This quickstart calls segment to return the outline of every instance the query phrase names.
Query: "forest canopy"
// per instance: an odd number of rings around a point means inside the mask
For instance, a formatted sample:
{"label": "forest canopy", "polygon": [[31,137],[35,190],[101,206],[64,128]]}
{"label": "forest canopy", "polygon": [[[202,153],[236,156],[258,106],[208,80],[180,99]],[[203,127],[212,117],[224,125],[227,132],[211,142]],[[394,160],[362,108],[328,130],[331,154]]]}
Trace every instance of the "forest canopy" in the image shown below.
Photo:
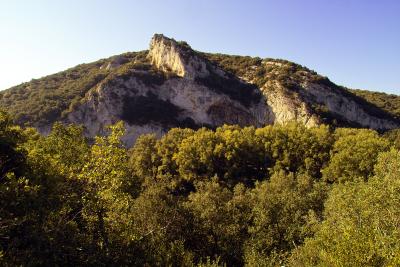
{"label": "forest canopy", "polygon": [[5,111],[0,113],[0,265],[5,266],[27,265],[120,266],[385,266],[398,266],[400,262],[400,194],[400,136],[396,130],[382,135],[372,130],[343,128],[334,129],[327,126],[308,128],[296,123],[258,128],[251,127],[223,126],[213,130],[204,128],[197,130],[174,128],[161,138],[151,134],[141,136],[130,150],[120,140],[124,133],[123,122],[110,126],[108,135],[89,141],[83,136],[83,127],[56,123],[48,136],[40,136],[34,128],[23,129],[15,125]]}

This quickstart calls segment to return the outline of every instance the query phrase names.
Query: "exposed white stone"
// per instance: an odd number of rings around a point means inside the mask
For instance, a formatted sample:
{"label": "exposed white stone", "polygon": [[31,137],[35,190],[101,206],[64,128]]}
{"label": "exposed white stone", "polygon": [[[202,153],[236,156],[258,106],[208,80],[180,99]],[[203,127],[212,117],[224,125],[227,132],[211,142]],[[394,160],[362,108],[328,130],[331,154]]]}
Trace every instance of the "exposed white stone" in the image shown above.
{"label": "exposed white stone", "polygon": [[[194,55],[188,56],[180,49],[175,41],[156,34],[152,40],[149,55],[151,62],[159,69],[166,72],[174,72],[178,77],[168,79],[162,85],[153,84],[149,86],[140,81],[133,71],[130,79],[115,78],[112,84],[103,83],[88,92],[83,103],[68,115],[67,123],[84,124],[87,136],[93,136],[105,133],[105,127],[120,120],[123,109],[123,105],[125,97],[155,95],[160,99],[179,107],[182,111],[178,119],[190,118],[199,126],[205,125],[218,126],[225,124],[231,124],[263,126],[266,120],[266,113],[265,98],[247,108],[227,95],[217,93],[204,86],[197,83],[194,78],[209,75],[206,64],[202,59]],[[127,145],[131,145],[141,133],[155,133],[159,136],[169,130],[155,122],[149,122],[145,125],[126,125],[127,132],[124,140]],[[215,74],[225,77],[225,71],[211,66]]]}
{"label": "exposed white stone", "polygon": [[379,118],[371,115],[361,106],[350,98],[346,97],[338,92],[329,87],[313,83],[306,82],[302,85],[308,95],[305,95],[305,99],[312,99],[318,103],[324,104],[330,111],[340,115],[350,121],[355,122],[359,124],[364,127],[375,129],[391,129],[400,127],[395,122],[384,119]]}
{"label": "exposed white stone", "polygon": [[[225,124],[253,125],[259,127],[266,124],[283,123],[290,121],[296,121],[304,123],[308,128],[320,124],[321,120],[310,108],[312,103],[319,103],[324,105],[332,112],[337,114],[350,121],[358,123],[363,126],[378,129],[389,129],[399,127],[396,123],[369,115],[360,105],[329,87],[309,82],[304,82],[300,91],[292,94],[276,80],[267,81],[261,89],[263,96],[258,103],[254,103],[247,107],[227,95],[219,93],[196,82],[197,77],[206,77],[211,74],[227,78],[227,74],[223,70],[209,64],[187,47],[179,45],[175,40],[167,38],[161,35],[155,35],[151,42],[148,57],[152,64],[161,71],[168,73],[172,72],[178,76],[166,80],[163,84],[156,84],[146,85],[136,74],[144,71],[133,71],[128,78],[114,78],[112,83],[103,82],[88,92],[82,102],[69,114],[65,122],[85,125],[87,136],[93,136],[105,133],[106,126],[115,123],[121,119],[125,98],[130,97],[156,95],[159,99],[169,102],[182,110],[177,120],[183,120],[190,117],[198,126],[206,125],[217,126]],[[139,135],[147,133],[154,133],[159,137],[170,128],[155,122],[150,121],[143,125],[126,125],[127,132],[123,140],[128,146],[132,145]],[[251,81],[252,73],[256,71],[256,67],[248,68],[248,73],[244,75],[243,80]],[[110,67],[118,68],[121,63],[117,57]],[[48,132],[50,128],[43,127],[42,132]],[[265,64],[282,64],[274,62],[266,62]]]}
{"label": "exposed white stone", "polygon": [[160,34],[156,34],[152,39],[150,44],[150,48],[148,56],[152,63],[158,68],[166,72],[172,72],[181,77],[192,79],[196,77],[203,77],[209,75],[205,62],[198,57],[190,50],[186,51],[183,47],[179,46],[175,40],[166,37]]}
{"label": "exposed white stone", "polygon": [[309,111],[305,103],[301,101],[295,97],[291,97],[284,94],[284,90],[282,87],[282,85],[275,81],[271,81],[266,84],[262,89],[267,101],[267,104],[269,108],[269,114],[267,123],[271,124],[275,123],[282,124],[289,121],[296,121],[304,123],[308,127],[312,127],[318,125],[319,121],[317,117]]}

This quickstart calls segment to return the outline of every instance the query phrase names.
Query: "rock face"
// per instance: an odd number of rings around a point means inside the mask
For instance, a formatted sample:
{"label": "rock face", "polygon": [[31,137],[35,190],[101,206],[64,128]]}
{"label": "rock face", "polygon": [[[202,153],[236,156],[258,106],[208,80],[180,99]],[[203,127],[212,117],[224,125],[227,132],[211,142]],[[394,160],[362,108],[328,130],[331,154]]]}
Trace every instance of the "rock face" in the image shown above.
{"label": "rock face", "polygon": [[[127,130],[124,141],[130,147],[140,134],[153,133],[160,136],[173,127],[216,127],[225,124],[234,124],[259,127],[267,124],[282,123],[290,121],[298,121],[310,127],[323,123],[335,123],[340,126],[346,125],[379,129],[399,128],[400,124],[398,120],[372,108],[354,95],[332,83],[327,79],[299,65],[284,60],[258,59],[250,58],[251,64],[236,66],[244,63],[249,57],[232,56],[194,52],[186,42],[178,42],[157,33],[151,40],[149,52],[128,53],[102,60],[95,66],[102,76],[83,93],[84,97],[73,103],[67,103],[68,109],[63,111],[63,115],[53,120],[84,125],[88,136],[105,134],[106,126],[121,120],[125,121]],[[40,121],[31,123],[46,135],[50,131],[52,122],[44,123]],[[28,84],[20,90],[26,90],[21,95],[30,94],[30,85]],[[236,60],[227,67],[223,65],[232,58]],[[22,118],[31,118],[23,113]],[[92,74],[97,72],[91,68]],[[10,89],[6,96],[12,93]]]}
{"label": "rock face", "polygon": [[[267,108],[266,124],[283,123],[290,121],[295,121],[303,123],[308,127],[312,127],[324,123],[334,123],[340,126],[364,127],[379,130],[384,130],[398,128],[400,127],[400,121],[378,108],[351,93],[347,90],[332,83],[325,77],[320,76],[314,72],[290,62],[277,62],[276,60],[266,59],[258,66],[253,66],[243,73],[241,78],[256,84],[259,77],[253,73],[265,72],[265,66],[269,67],[266,79],[258,85],[266,100]],[[288,72],[287,68],[292,69]]]}
{"label": "rock face", "polygon": [[351,122],[354,122],[363,127],[375,129],[393,129],[399,127],[399,123],[395,121],[382,118],[371,113],[368,109],[363,107],[353,99],[348,97],[348,95],[341,91],[335,90],[326,86],[313,83],[305,82],[302,87],[305,88],[303,99],[309,99],[326,106],[329,111],[342,117]]}
{"label": "rock face", "polygon": [[283,86],[277,82],[268,82],[266,86],[262,87],[263,93],[266,99],[267,105],[269,109],[269,115],[266,117],[270,119],[267,123],[284,123],[288,121],[297,121],[303,123],[308,127],[312,127],[324,123],[331,123],[330,121],[326,122],[323,114],[319,114],[315,112],[312,107],[316,105],[324,107],[326,112],[337,119],[341,120],[341,124],[358,127],[362,127],[380,130],[400,128],[399,122],[395,120],[383,118],[381,116],[373,114],[368,108],[364,107],[357,100],[350,97],[344,91],[332,90],[332,87],[320,85],[316,83],[304,82],[297,93],[297,97],[285,94],[285,90],[283,90]]}
{"label": "rock face", "polygon": [[[316,126],[321,123],[318,117],[310,110],[305,102],[301,101],[297,98],[290,97],[284,93],[283,86],[277,82],[273,81],[267,83],[262,89],[265,97],[266,97],[267,106],[269,107],[269,116],[267,116],[269,119],[268,124],[272,124],[277,123],[282,124],[289,121],[295,121],[300,122],[309,127]],[[269,89],[271,88],[276,88],[273,90]]]}
{"label": "rock face", "polygon": [[167,38],[157,33],[152,39],[150,44],[150,48],[148,56],[152,64],[162,71],[167,72],[171,71],[180,77],[183,77],[189,79],[193,79],[196,77],[205,77],[209,74],[206,63],[195,54],[186,43],[179,44],[174,40]]}
{"label": "rock face", "polygon": [[[232,124],[262,126],[266,121],[266,101],[256,87],[229,75],[206,60],[197,55],[188,47],[182,47],[175,41],[160,35],[155,35],[151,42],[148,57],[154,70],[139,70],[133,69],[123,77],[115,77],[111,80],[103,82],[86,94],[84,102],[68,115],[66,123],[84,124],[88,137],[104,133],[105,126],[116,122],[121,119],[125,121],[127,126],[127,133],[124,139],[128,146],[132,145],[138,136],[145,133],[154,133],[160,136],[172,127],[185,126],[194,128],[204,126],[216,127],[225,124]],[[232,88],[247,96],[254,95],[254,101],[242,100],[236,97],[236,93],[228,90],[224,92],[215,87],[220,83],[226,83],[233,86]]]}

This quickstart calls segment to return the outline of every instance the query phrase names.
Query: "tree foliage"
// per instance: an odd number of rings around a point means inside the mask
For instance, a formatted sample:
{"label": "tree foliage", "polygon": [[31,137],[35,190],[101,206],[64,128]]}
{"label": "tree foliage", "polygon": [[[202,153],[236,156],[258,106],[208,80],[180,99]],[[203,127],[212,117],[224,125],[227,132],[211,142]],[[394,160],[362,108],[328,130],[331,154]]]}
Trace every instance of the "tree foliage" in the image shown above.
{"label": "tree foliage", "polygon": [[400,262],[400,240],[399,225],[400,211],[399,207],[400,173],[400,151],[394,150],[380,154],[375,170],[375,175],[366,182],[360,181],[353,182],[345,185],[341,184],[334,187],[330,194],[326,204],[324,219],[314,237],[307,240],[304,245],[296,250],[291,257],[292,266],[398,266]]}
{"label": "tree foliage", "polygon": [[331,158],[328,166],[322,170],[325,180],[333,182],[333,181],[342,182],[351,181],[358,178],[366,180],[371,175],[379,153],[386,151],[390,148],[389,142],[383,138],[378,136],[377,132],[370,130],[343,130],[339,129],[336,134],[338,137],[331,151]]}
{"label": "tree foliage", "polygon": [[371,130],[347,129],[331,129],[325,126],[310,128],[294,123],[256,128],[251,127],[225,126],[212,130],[173,129],[161,138],[151,135],[142,135],[130,150],[120,141],[124,134],[124,126],[121,122],[109,127],[109,135],[97,137],[92,143],[84,137],[82,126],[55,124],[49,135],[41,136],[32,128],[23,129],[13,125],[11,118],[5,112],[0,112],[0,265],[5,266],[25,265],[124,266],[389,266],[399,265],[400,238],[399,231],[400,154],[392,133],[382,136]]}

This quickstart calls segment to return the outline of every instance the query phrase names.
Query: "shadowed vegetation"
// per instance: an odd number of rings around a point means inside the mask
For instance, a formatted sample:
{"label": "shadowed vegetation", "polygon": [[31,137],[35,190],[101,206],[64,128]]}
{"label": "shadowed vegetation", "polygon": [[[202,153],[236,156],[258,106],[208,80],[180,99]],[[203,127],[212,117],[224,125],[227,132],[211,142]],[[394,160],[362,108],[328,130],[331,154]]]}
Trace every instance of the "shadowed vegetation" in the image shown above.
{"label": "shadowed vegetation", "polygon": [[[94,143],[86,141],[81,127],[56,123],[48,136],[41,136],[32,128],[23,129],[15,125],[5,112],[0,113],[0,266],[11,266],[202,266],[396,266],[400,264],[399,206],[400,154],[395,130],[382,136],[373,130],[341,128],[334,130],[326,126],[307,128],[300,124],[292,123],[256,129],[252,127],[225,126],[212,130],[204,128],[197,130],[175,128],[159,139],[150,134],[141,136],[131,149],[126,149],[120,139],[124,134],[124,126],[121,122],[109,127],[109,135],[96,138]],[[139,102],[151,104],[160,100],[148,96]],[[144,108],[145,114],[151,110]]]}

